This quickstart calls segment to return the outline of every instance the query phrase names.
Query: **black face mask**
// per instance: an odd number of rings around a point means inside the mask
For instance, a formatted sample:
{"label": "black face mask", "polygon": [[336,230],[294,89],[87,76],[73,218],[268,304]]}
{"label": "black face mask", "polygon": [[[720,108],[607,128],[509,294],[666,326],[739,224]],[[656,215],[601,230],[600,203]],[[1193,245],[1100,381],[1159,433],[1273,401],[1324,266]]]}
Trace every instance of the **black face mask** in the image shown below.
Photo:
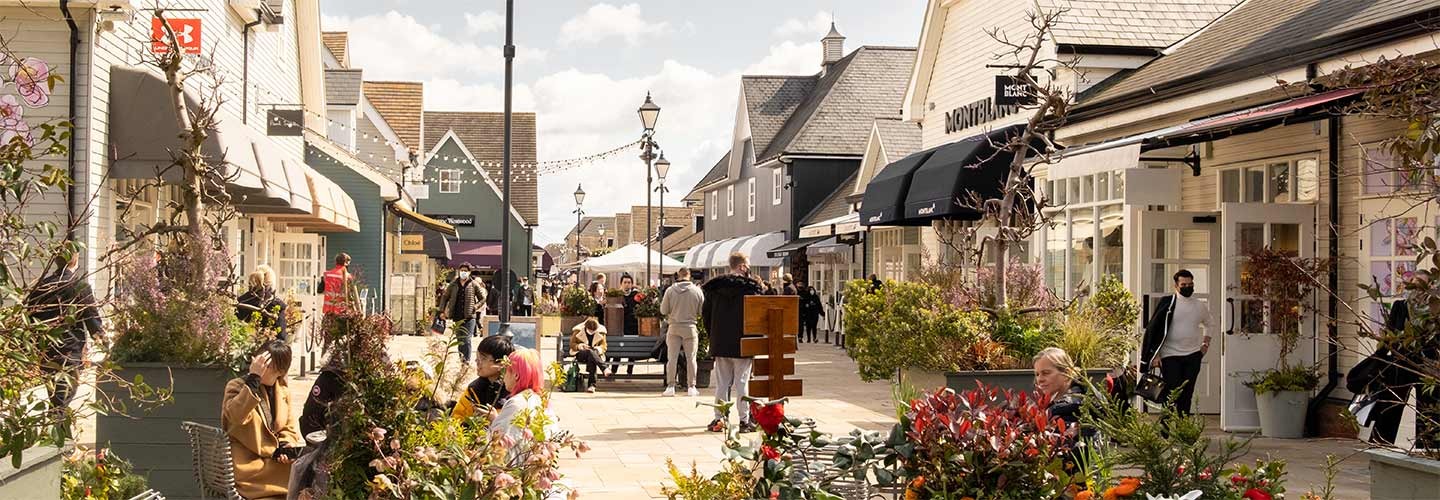
{"label": "black face mask", "polygon": [[1182,296],[1187,297],[1191,297],[1194,292],[1194,286],[1183,286],[1179,288],[1179,292]]}

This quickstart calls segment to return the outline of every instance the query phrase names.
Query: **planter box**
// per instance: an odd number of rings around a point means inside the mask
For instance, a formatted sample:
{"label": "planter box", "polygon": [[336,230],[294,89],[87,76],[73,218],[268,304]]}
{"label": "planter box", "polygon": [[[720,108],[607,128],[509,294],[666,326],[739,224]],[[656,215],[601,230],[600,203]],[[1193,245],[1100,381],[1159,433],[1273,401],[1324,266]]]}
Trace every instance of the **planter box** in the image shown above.
{"label": "planter box", "polygon": [[562,328],[564,319],[560,316],[544,315],[537,318],[537,334],[544,336],[556,336],[563,333],[568,333],[570,330]]}
{"label": "planter box", "polygon": [[44,446],[37,446],[25,450],[22,455],[23,459],[19,469],[11,467],[11,457],[4,458],[0,464],[0,500],[59,500],[61,496],[61,480],[64,464],[63,456],[65,451],[59,448]]}
{"label": "planter box", "polygon": [[[945,372],[946,387],[959,392],[977,388],[977,382],[1003,390],[1009,390],[1030,392],[1034,390],[1034,371],[1030,369],[1008,369],[1000,370],[949,372]],[[1103,384],[1104,378],[1111,371],[1107,369],[1090,369],[1085,371],[1089,379],[1097,384]]]}
{"label": "planter box", "polygon": [[138,374],[152,387],[169,389],[173,389],[172,400],[163,405],[146,411],[127,399],[128,392],[111,383],[103,384],[101,390],[117,400],[129,415],[98,415],[96,425],[96,446],[108,446],[113,453],[129,461],[137,474],[148,476],[150,487],[173,499],[199,498],[201,494],[193,469],[189,439],[180,427],[181,422],[188,421],[219,427],[225,385],[231,377],[225,368],[171,367],[162,363],[132,363],[121,365],[113,374],[120,379],[132,381]]}
{"label": "planter box", "polygon": [[564,316],[560,318],[559,331],[559,335],[569,336],[575,327],[585,322],[588,316]]}
{"label": "planter box", "polygon": [[656,317],[643,317],[638,318],[639,336],[656,337],[661,335],[660,328],[660,318]]}
{"label": "planter box", "polygon": [[1371,498],[1375,500],[1426,500],[1436,498],[1436,492],[1440,490],[1440,461],[1409,456],[1398,452],[1382,449],[1371,449],[1365,451],[1370,463]]}
{"label": "planter box", "polygon": [[625,320],[624,297],[606,297],[603,311],[604,315],[603,321],[607,330],[610,335],[619,335],[628,334],[625,331]]}
{"label": "planter box", "polygon": [[[713,358],[701,359],[697,361],[697,371],[696,384],[697,388],[707,388],[711,387],[711,375],[713,370],[714,362]],[[687,364],[682,360],[677,362],[677,375],[676,382],[678,390],[685,390],[684,384],[687,382]]]}
{"label": "planter box", "polygon": [[945,372],[923,370],[912,368],[901,368],[900,378],[902,382],[916,389],[928,392],[937,391],[946,388],[948,380]]}
{"label": "planter box", "polygon": [[1309,398],[1309,391],[1282,391],[1277,392],[1256,393],[1256,398],[1262,435],[1271,438],[1296,439],[1303,437]]}

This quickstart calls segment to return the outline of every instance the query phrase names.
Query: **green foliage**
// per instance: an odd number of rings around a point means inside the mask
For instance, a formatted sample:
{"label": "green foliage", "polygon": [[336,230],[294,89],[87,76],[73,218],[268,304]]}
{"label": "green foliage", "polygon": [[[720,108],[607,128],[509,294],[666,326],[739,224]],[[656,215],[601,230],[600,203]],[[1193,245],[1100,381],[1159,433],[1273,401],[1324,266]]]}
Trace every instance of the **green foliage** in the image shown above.
{"label": "green foliage", "polygon": [[636,296],[635,317],[660,317],[660,303],[662,298],[658,288],[654,287],[641,288]]}
{"label": "green foliage", "polygon": [[870,281],[854,280],[846,284],[845,318],[846,350],[857,363],[862,380],[888,380],[903,368],[934,370],[952,369],[955,361],[949,353],[974,343],[987,323],[983,313],[959,311],[944,301],[937,287],[923,283],[889,282],[877,292],[869,292]]}
{"label": "green foliage", "polygon": [[1111,368],[1124,365],[1127,361],[1129,353],[1137,347],[1138,336],[1134,326],[1140,314],[1138,303],[1119,279],[1113,276],[1108,276],[1095,286],[1095,292],[1086,301],[1071,308],[1061,322],[1059,334],[1054,345],[1066,351],[1079,367],[1094,368]]}
{"label": "green foliage", "polygon": [[91,451],[78,448],[64,458],[64,472],[61,482],[62,498],[66,500],[126,500],[138,495],[148,489],[146,478],[133,473],[129,463],[104,449]]}
{"label": "green foliage", "polygon": [[1260,394],[1267,393],[1277,393],[1287,391],[1297,391],[1306,392],[1314,390],[1319,384],[1320,378],[1316,367],[1297,365],[1285,365],[1276,369],[1257,372],[1253,378],[1243,384]]}
{"label": "green foliage", "polygon": [[996,316],[995,325],[989,337],[1004,346],[1009,365],[998,368],[1028,368],[1034,356],[1044,349],[1056,345],[1061,335],[1061,330],[1047,321],[1039,321],[1020,317],[1007,309],[999,312]]}
{"label": "green foliage", "polygon": [[728,460],[722,463],[722,470],[711,477],[706,477],[700,474],[694,463],[692,463],[689,473],[682,473],[671,460],[667,459],[666,464],[674,486],[664,486],[661,491],[671,500],[745,500],[753,486],[754,480],[741,461]]}
{"label": "green foliage", "polygon": [[[1248,452],[1249,440],[1238,440],[1227,437],[1213,440],[1205,435],[1204,416],[1179,416],[1168,404],[1158,423],[1153,416],[1141,414],[1137,409],[1123,409],[1107,402],[1092,390],[1082,411],[1081,425],[1093,428],[1110,440],[1090,440],[1089,444],[1108,457],[1104,462],[1141,478],[1139,493],[1160,496],[1178,496],[1193,490],[1203,491],[1202,498],[1238,499],[1229,482],[1230,464]],[[1094,492],[1110,484],[1114,477],[1103,477],[1099,469],[1086,466],[1086,474]]]}
{"label": "green foliage", "polygon": [[572,286],[562,290],[560,298],[560,304],[561,314],[565,316],[588,316],[594,313],[596,303],[589,293],[579,286]]}

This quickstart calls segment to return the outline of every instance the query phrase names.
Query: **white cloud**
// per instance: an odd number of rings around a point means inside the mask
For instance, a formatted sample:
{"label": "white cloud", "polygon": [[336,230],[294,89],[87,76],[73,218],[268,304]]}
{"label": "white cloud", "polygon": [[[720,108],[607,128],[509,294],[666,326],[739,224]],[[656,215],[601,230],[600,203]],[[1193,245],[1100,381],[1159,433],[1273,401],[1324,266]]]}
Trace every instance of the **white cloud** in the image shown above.
{"label": "white cloud", "polygon": [[594,43],[613,37],[622,38],[630,45],[636,45],[646,37],[658,36],[670,31],[671,27],[668,22],[651,22],[643,18],[640,5],[633,3],[618,7],[604,2],[591,7],[582,14],[563,23],[560,29],[559,45],[568,46],[580,43]]}
{"label": "white cloud", "polygon": [[[458,111],[503,111],[503,89],[497,84],[470,84],[447,78],[438,78],[425,81],[424,109],[429,110]],[[534,111],[536,106],[534,97],[528,85],[517,83],[512,90],[512,105],[514,110],[518,112]]]}
{"label": "white cloud", "polygon": [[775,28],[774,33],[777,37],[793,39],[818,40],[828,33],[832,20],[831,15],[825,12],[818,12],[809,19],[792,18],[785,21],[779,26]]}
{"label": "white cloud", "polygon": [[[365,70],[365,78],[369,80],[426,80],[434,78],[457,78],[490,76],[503,70],[503,54],[499,46],[455,41],[418,22],[414,17],[394,11],[385,14],[364,16],[356,18],[324,16],[322,22],[325,29],[331,31],[348,31],[351,48],[351,66]],[[517,52],[517,59],[534,61],[544,59],[546,52],[536,49],[524,49]]]}
{"label": "white cloud", "polygon": [[465,13],[464,16],[467,34],[473,35],[498,31],[504,27],[505,18],[502,14],[492,11],[484,11],[477,14]]}
{"label": "white cloud", "polygon": [[799,44],[789,41],[784,41],[777,45],[771,46],[768,54],[762,59],[743,70],[743,74],[766,75],[807,75],[817,73],[820,69],[820,63],[822,59],[821,43],[817,42]]}

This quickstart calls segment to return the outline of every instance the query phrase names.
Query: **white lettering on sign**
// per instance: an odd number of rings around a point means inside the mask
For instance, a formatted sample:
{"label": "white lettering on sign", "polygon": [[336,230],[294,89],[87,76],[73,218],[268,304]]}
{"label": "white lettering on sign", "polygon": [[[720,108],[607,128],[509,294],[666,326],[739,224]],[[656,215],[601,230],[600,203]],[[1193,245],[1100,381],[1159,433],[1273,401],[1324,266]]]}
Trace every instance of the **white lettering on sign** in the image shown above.
{"label": "white lettering on sign", "polygon": [[932,203],[930,206],[922,208],[917,211],[918,215],[929,215],[934,213],[936,209],[936,204]]}
{"label": "white lettering on sign", "polygon": [[1018,112],[1021,108],[1015,105],[1005,106],[996,106],[992,97],[987,97],[978,101],[973,102],[945,113],[945,129],[947,134],[953,133],[1005,117]]}

